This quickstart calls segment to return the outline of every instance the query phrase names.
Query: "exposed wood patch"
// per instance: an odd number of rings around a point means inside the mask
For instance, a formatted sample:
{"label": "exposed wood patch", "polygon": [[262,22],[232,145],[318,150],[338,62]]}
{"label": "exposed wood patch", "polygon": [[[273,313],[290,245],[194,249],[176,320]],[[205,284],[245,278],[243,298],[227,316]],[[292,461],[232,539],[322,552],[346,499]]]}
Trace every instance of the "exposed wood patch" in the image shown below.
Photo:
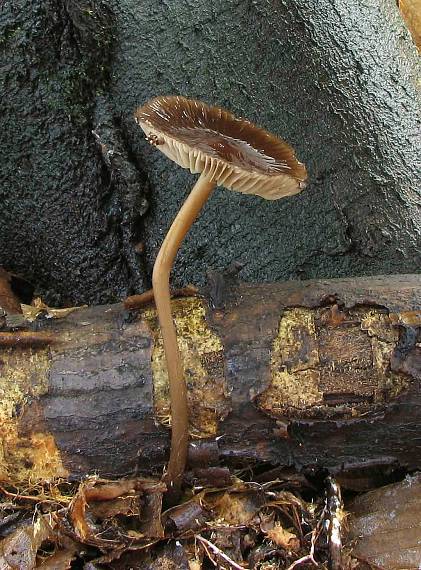
{"label": "exposed wood patch", "polygon": [[[179,347],[184,364],[190,414],[190,431],[192,436],[199,437],[208,437],[217,434],[219,421],[227,415],[230,409],[230,405],[224,370],[224,351],[222,343],[218,336],[210,329],[205,319],[206,310],[202,300],[195,298],[173,300],[173,312],[178,338]],[[156,311],[152,309],[147,309],[142,316],[151,328],[154,339],[154,345],[152,355],[152,367],[154,390],[154,404],[157,417],[166,425],[170,425],[169,393],[168,378],[162,339],[159,329]]]}
{"label": "exposed wood patch", "polygon": [[393,324],[386,310],[370,307],[359,307],[340,310],[336,304],[329,307],[311,309],[303,308],[286,309],[281,318],[277,335],[273,343],[271,357],[271,384],[257,399],[258,407],[273,417],[312,418],[326,419],[355,418],[377,409],[404,391],[412,381],[409,376],[391,369],[390,362],[399,338],[399,331]]}
{"label": "exposed wood patch", "polygon": [[2,350],[0,366],[0,480],[19,481],[30,479],[48,479],[60,476],[66,476],[67,472],[62,463],[62,459],[53,435],[44,429],[41,424],[36,431],[25,432],[20,429],[20,419],[31,399],[37,399],[48,392],[48,374],[51,362],[50,355],[48,349],[11,348]]}

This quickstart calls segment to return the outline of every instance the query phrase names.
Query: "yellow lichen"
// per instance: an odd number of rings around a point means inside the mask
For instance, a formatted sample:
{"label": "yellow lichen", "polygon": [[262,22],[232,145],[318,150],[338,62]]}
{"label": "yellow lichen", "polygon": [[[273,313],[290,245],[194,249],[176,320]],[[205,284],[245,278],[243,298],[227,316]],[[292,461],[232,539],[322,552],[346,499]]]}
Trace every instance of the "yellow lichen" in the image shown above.
{"label": "yellow lichen", "polygon": [[298,413],[299,417],[334,417],[335,413],[354,417],[390,400],[406,389],[411,381],[410,377],[392,372],[390,368],[390,361],[400,333],[393,327],[387,312],[368,307],[358,307],[347,312],[341,320],[329,318],[333,308],[318,307],[314,309],[296,308],[286,310],[281,318],[277,335],[273,341],[270,364],[270,384],[257,398],[258,406],[267,413],[276,417]]}
{"label": "yellow lichen", "polygon": [[273,342],[270,366],[271,383],[267,390],[259,397],[259,407],[276,415],[281,414],[288,408],[297,408],[302,409],[322,402],[322,394],[318,388],[320,372],[315,369],[319,362],[313,311],[306,309],[296,308],[285,312],[280,322],[278,333]]}
{"label": "yellow lichen", "polygon": [[[224,350],[220,339],[208,326],[205,319],[205,307],[199,298],[175,299],[172,306],[179,347],[183,362],[188,393],[190,416],[190,434],[199,437],[208,437],[217,433],[218,422],[225,416],[228,410],[226,397],[227,391],[224,375]],[[154,346],[152,354],[152,369],[154,388],[154,403],[156,416],[164,425],[170,425],[169,393],[168,378],[162,339],[159,328],[156,311],[152,309],[148,309],[142,314],[154,334]]]}
{"label": "yellow lichen", "polygon": [[48,372],[50,364],[48,349],[29,349],[11,348],[3,351],[1,355],[2,363],[0,374],[0,480],[17,482],[25,480],[48,479],[59,476],[63,476],[67,473],[62,464],[59,451],[51,434],[41,432],[22,434],[20,426],[20,416],[30,400],[47,393],[48,389]]}
{"label": "yellow lichen", "polygon": [[278,334],[273,343],[272,357],[271,362],[271,369],[275,372],[286,367],[291,371],[304,370],[316,366],[319,360],[314,319],[314,312],[308,309],[299,308],[296,308],[286,311],[280,323]]}

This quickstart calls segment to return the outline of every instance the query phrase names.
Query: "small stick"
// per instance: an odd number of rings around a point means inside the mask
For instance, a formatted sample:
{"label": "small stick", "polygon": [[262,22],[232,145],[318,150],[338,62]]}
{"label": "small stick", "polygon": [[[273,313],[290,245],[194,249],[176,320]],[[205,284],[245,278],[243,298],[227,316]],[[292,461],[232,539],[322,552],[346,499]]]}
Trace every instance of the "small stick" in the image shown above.
{"label": "small stick", "polygon": [[318,568],[318,564],[314,558],[315,550],[316,543],[321,532],[324,518],[326,511],[326,507],[325,507],[319,519],[315,528],[311,533],[311,544],[310,553],[297,560],[290,565],[286,570],[293,570],[297,566],[305,562],[310,562]]}
{"label": "small stick", "polygon": [[13,347],[26,347],[41,348],[58,342],[57,338],[48,333],[42,332],[22,331],[17,332],[0,332],[0,346]]}
{"label": "small stick", "polygon": [[328,477],[326,482],[327,486],[327,506],[329,525],[328,531],[330,563],[329,570],[340,570],[343,568],[342,549],[342,540],[341,535],[342,527],[341,522],[343,518],[343,507],[340,488],[339,486],[333,477]]}
{"label": "small stick", "polygon": [[317,533],[317,528],[312,531],[312,536],[310,553],[297,560],[289,566],[287,570],[292,570],[299,565],[305,562],[310,562],[316,566],[317,568],[318,564],[314,559],[315,545],[317,537],[316,535]]}
{"label": "small stick", "polygon": [[[150,289],[141,294],[133,295],[126,298],[123,302],[125,309],[137,309],[142,307],[155,301],[153,289]],[[179,289],[175,289],[171,291],[171,298],[187,297],[196,296],[198,292],[198,288],[192,285],[186,285],[188,286]]]}
{"label": "small stick", "polygon": [[54,499],[47,498],[46,496],[40,496],[26,495],[18,493],[14,493],[7,491],[4,487],[0,485],[0,491],[7,497],[12,498],[17,500],[21,500],[32,501],[38,503],[42,503],[46,502],[56,504],[54,503],[67,504],[70,502],[70,499],[65,498],[59,499],[58,498]]}
{"label": "small stick", "polygon": [[238,564],[211,542],[199,535],[195,536],[203,545],[205,549],[209,548],[215,555],[220,557],[232,567],[236,570],[247,570],[245,567]]}

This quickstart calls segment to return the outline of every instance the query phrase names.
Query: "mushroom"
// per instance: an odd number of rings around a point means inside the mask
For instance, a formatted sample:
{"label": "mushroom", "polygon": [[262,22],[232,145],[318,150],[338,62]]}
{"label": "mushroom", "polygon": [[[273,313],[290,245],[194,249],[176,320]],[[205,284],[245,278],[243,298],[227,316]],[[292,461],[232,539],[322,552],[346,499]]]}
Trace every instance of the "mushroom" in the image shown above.
{"label": "mushroom", "polygon": [[164,240],[155,262],[152,281],[154,294],[164,346],[169,380],[172,427],[171,451],[165,479],[170,493],[175,497],[179,492],[186,463],[189,434],[187,396],[183,367],[178,347],[175,327],[171,313],[169,279],[174,260],[182,241],[208,198],[217,185],[247,194],[254,194],[269,200],[274,200],[300,192],[305,187],[306,169],[296,158],[293,150],[286,142],[245,120],[237,118],[226,110],[179,96],[162,96],[151,100],[136,110],[135,119],[145,133],[146,139],[177,164],[200,176],[187,199],[179,211]]}

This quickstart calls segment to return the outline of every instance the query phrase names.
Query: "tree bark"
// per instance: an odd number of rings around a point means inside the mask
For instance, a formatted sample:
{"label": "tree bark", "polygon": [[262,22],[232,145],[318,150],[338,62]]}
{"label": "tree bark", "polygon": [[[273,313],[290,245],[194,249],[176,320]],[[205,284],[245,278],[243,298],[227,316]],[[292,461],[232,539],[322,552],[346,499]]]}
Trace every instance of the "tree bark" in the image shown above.
{"label": "tree bark", "polygon": [[140,239],[141,217],[147,208],[145,178],[136,167],[136,161],[128,158],[123,135],[105,97],[110,85],[111,61],[116,29],[114,15],[105,2],[93,0],[5,0],[0,6],[0,51],[2,112],[0,119],[0,265],[25,277],[51,305],[110,302],[145,286],[144,276],[135,245]]}
{"label": "tree bark", "polygon": [[[175,267],[174,284],[203,283],[206,265],[222,268],[235,259],[245,263],[243,279],[253,281],[320,278],[382,273],[416,272],[420,266],[419,155],[419,59],[394,0],[287,0],[168,0],[134,0],[2,0],[0,14],[1,99],[3,112],[0,117],[0,265],[27,278],[49,304],[106,303],[149,287],[150,269],[163,238],[193,178],[149,147],[132,117],[136,107],[157,94],[181,94],[221,105],[287,139],[309,170],[310,182],[303,194],[271,204],[256,198],[218,190],[186,240]],[[152,206],[145,217],[149,198]]]}
{"label": "tree bark", "polygon": [[[367,465],[414,469],[421,467],[421,447],[419,433],[421,426],[421,277],[416,275],[395,276],[253,285],[225,282],[220,276],[206,292],[206,296],[173,300],[173,307],[189,393],[191,444],[190,464],[219,464],[243,466],[264,462],[277,466],[303,467],[341,472]],[[79,309],[64,319],[44,321],[43,345],[3,347],[1,355],[2,374],[0,427],[2,436],[0,466],[3,479],[46,478],[59,475],[81,476],[94,471],[104,476],[130,475],[138,471],[156,475],[161,473],[169,452],[167,380],[162,345],[155,311],[152,306],[131,312],[120,304]]]}

